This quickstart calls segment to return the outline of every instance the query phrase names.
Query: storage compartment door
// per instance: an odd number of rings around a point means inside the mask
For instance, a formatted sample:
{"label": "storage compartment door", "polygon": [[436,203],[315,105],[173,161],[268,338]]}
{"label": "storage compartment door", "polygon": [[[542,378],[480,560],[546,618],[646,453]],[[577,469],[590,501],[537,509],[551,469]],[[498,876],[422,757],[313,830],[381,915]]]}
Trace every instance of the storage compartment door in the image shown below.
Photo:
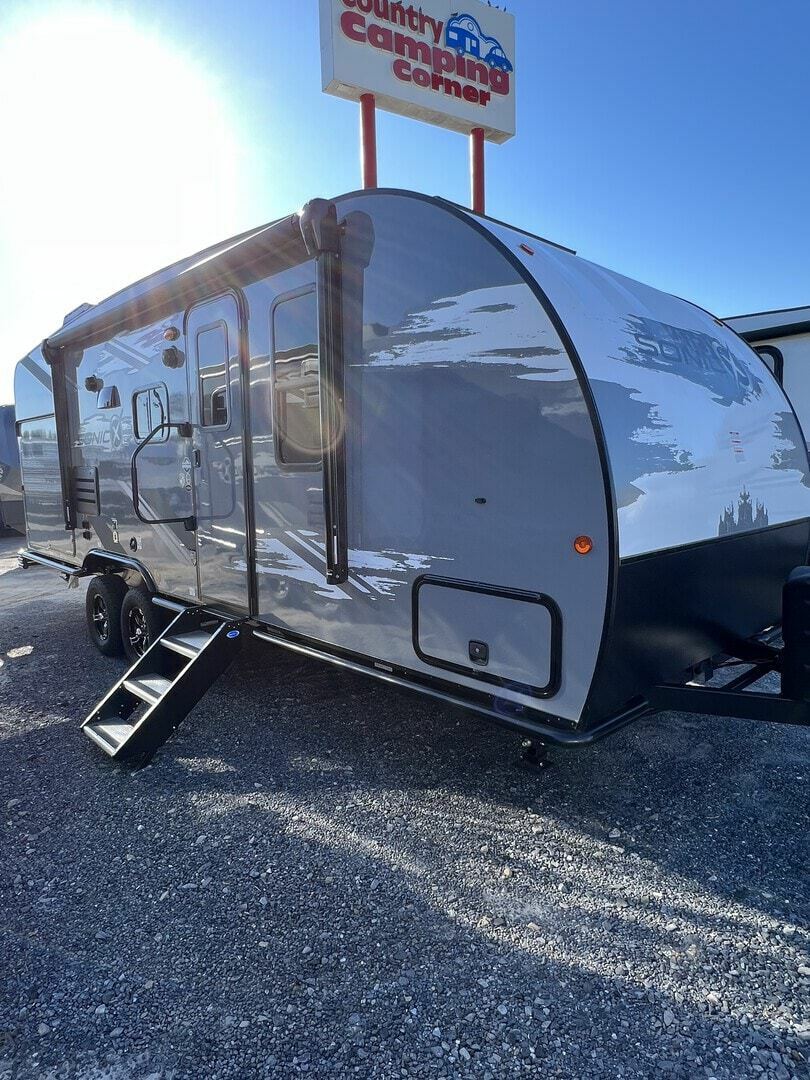
{"label": "storage compartment door", "polygon": [[492,684],[510,687],[536,697],[551,697],[559,689],[561,665],[561,622],[558,606],[545,595],[441,578],[423,577],[414,585],[414,646],[419,657],[426,663]]}

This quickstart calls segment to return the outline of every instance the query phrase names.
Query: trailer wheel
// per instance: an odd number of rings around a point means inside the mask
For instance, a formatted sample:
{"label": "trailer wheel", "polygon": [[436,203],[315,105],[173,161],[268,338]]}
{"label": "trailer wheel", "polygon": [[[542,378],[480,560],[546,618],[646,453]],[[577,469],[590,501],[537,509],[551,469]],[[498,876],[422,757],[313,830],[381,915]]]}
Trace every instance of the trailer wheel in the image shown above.
{"label": "trailer wheel", "polygon": [[164,621],[152,603],[150,593],[144,588],[139,586],[128,589],[124,598],[120,615],[120,629],[125,656],[133,663],[139,659],[155,641],[164,628]]}
{"label": "trailer wheel", "polygon": [[94,577],[89,584],[86,595],[86,620],[89,637],[98,650],[105,656],[120,656],[123,651],[121,631],[121,613],[123,601],[127,590],[125,583],[117,576],[109,574]]}

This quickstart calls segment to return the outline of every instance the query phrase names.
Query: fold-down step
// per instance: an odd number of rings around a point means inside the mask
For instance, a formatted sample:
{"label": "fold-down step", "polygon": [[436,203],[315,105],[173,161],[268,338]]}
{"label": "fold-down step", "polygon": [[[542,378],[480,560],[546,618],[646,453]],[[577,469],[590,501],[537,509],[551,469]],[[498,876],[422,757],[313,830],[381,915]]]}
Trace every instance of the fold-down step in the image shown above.
{"label": "fold-down step", "polygon": [[125,679],[124,684],[125,688],[148,704],[156,704],[172,685],[172,681],[164,676],[153,674],[138,677]]}
{"label": "fold-down step", "polygon": [[188,609],[179,614],[152,646],[108,693],[83,723],[83,732],[112,757],[119,760],[148,760],[159,746],[165,742],[211,685],[234,659],[242,644],[241,621],[217,617],[198,609]]}
{"label": "fold-down step", "polygon": [[188,658],[194,658],[207,643],[211,635],[205,631],[199,630],[174,635],[161,638],[162,645],[166,648]]}

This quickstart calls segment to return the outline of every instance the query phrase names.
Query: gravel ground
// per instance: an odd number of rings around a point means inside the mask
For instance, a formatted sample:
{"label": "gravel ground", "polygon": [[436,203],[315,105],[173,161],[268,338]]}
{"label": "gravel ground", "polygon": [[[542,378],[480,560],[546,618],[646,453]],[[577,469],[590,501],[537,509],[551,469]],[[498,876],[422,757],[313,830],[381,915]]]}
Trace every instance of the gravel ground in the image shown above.
{"label": "gravel ground", "polygon": [[97,654],[83,638],[82,592],[69,592],[47,572],[11,570],[0,549],[0,911],[0,1078],[115,1080],[277,1077],[628,1077],[805,1078],[810,1076],[810,894],[807,866],[810,731],[660,714],[586,752],[563,754],[542,774],[519,770],[516,737],[469,717],[255,642],[148,767],[136,773],[113,764],[77,732],[80,719],[124,667]]}

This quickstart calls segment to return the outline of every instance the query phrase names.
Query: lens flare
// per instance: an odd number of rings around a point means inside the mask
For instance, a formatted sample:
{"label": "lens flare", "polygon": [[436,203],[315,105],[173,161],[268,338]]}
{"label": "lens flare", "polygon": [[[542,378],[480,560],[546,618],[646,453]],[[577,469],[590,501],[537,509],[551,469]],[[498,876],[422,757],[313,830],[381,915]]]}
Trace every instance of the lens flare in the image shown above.
{"label": "lens flare", "polygon": [[61,322],[64,314],[84,301],[95,302],[157,267],[239,230],[242,186],[238,126],[229,112],[229,96],[212,71],[168,38],[121,13],[87,7],[21,8],[18,18],[4,22],[0,46],[0,143],[6,151],[0,177],[0,248],[6,257],[0,266],[7,306],[0,337],[2,353],[15,359]]}

